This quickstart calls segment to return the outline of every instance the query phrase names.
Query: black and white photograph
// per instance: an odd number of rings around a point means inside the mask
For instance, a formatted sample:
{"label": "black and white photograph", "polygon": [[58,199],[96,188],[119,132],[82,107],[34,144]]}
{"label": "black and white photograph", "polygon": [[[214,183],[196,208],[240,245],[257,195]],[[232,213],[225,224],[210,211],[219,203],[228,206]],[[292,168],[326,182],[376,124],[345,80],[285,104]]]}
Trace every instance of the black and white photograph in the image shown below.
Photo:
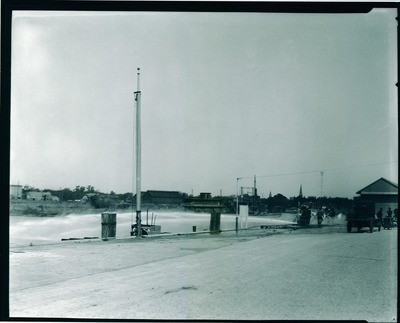
{"label": "black and white photograph", "polygon": [[179,4],[171,9],[166,5],[144,10],[88,10],[15,8],[11,15],[9,119],[9,257],[8,261],[9,319],[208,320],[364,320],[370,322],[398,322],[398,59],[397,7],[372,7],[368,10],[277,11],[219,4],[179,10]]}

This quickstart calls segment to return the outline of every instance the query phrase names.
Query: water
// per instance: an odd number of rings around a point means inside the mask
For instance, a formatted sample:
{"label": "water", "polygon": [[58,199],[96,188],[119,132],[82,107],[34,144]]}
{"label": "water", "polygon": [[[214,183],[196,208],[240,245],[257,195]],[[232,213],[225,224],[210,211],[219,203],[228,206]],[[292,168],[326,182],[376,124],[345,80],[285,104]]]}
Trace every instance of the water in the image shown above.
{"label": "water", "polygon": [[[54,243],[60,242],[64,238],[101,237],[101,214],[70,214],[70,215],[51,217],[42,217],[10,216],[10,246]],[[157,225],[161,225],[161,232],[177,233],[192,232],[192,227],[196,226],[197,232],[209,230],[210,218],[210,214],[204,213],[177,212],[148,212],[148,223],[150,224],[153,213]],[[117,220],[116,237],[119,238],[129,237],[131,225],[135,220],[131,212],[127,213],[117,213]],[[272,224],[283,224],[292,223],[288,217],[273,218],[269,217],[253,216],[248,216],[248,227]],[[235,229],[235,221],[236,215],[232,214],[221,214],[221,230]],[[142,223],[147,224],[146,212],[142,212]]]}

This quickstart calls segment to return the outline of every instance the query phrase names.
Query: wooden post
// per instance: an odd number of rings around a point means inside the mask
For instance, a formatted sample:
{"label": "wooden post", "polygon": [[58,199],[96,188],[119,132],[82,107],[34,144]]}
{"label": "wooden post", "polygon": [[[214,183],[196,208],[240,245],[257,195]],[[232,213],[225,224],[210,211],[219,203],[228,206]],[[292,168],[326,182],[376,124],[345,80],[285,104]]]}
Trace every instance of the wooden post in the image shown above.
{"label": "wooden post", "polygon": [[101,236],[104,241],[106,241],[110,238],[115,238],[116,236],[116,213],[106,212],[105,212],[101,214],[101,218],[102,230]]}
{"label": "wooden post", "polygon": [[237,234],[238,232],[238,218],[236,215],[235,226],[235,230]]}
{"label": "wooden post", "polygon": [[210,233],[215,234],[215,233],[219,233],[221,232],[220,227],[220,222],[221,212],[217,211],[213,211],[212,213],[211,211],[210,226]]}

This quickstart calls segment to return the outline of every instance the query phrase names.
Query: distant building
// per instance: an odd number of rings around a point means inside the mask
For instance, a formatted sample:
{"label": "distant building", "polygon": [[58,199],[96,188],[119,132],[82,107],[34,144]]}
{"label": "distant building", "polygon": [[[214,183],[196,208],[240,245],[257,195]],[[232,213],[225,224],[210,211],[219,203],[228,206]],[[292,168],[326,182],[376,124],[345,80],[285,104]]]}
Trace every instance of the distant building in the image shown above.
{"label": "distant building", "polygon": [[153,190],[149,190],[145,192],[142,192],[141,198],[143,203],[154,204],[179,204],[183,203],[183,194],[177,191],[163,191]]}
{"label": "distant building", "polygon": [[95,196],[99,194],[97,193],[89,193],[84,196],[83,197],[81,200],[83,202],[87,202],[91,200],[89,199]]}
{"label": "distant building", "polygon": [[200,193],[199,198],[202,199],[203,199],[207,200],[212,198],[212,194],[211,193],[207,193],[204,192]]}
{"label": "distant building", "polygon": [[32,200],[41,201],[39,200],[48,201],[55,201],[59,200],[58,197],[54,197],[50,192],[30,191],[26,193],[26,199],[28,200]]}
{"label": "distant building", "polygon": [[385,216],[386,212],[389,207],[393,210],[398,208],[398,184],[395,183],[383,178],[381,178],[355,193],[361,195],[355,198],[355,201],[366,202],[373,202],[375,205],[375,214],[381,207]]}
{"label": "distant building", "polygon": [[190,197],[185,200],[185,209],[196,211],[201,211],[206,212],[212,210],[219,210],[223,208],[222,202],[222,198],[212,198],[211,193],[199,193],[201,194],[197,197]]}
{"label": "distant building", "polygon": [[11,199],[22,199],[22,186],[20,185],[10,185],[10,194],[9,194]]}
{"label": "distant building", "polygon": [[26,193],[26,199],[29,200],[43,200],[42,192],[30,191]]}

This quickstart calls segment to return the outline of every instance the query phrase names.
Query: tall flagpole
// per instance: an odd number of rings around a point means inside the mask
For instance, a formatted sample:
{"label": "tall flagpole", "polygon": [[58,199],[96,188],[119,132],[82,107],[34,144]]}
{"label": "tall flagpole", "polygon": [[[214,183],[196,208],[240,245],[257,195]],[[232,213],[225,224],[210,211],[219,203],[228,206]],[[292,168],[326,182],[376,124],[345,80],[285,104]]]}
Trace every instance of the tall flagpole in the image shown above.
{"label": "tall flagpole", "polygon": [[142,237],[141,222],[141,113],[140,109],[141,105],[140,77],[140,69],[138,66],[137,71],[137,91],[133,93],[135,94],[136,110],[136,233],[137,237]]}

